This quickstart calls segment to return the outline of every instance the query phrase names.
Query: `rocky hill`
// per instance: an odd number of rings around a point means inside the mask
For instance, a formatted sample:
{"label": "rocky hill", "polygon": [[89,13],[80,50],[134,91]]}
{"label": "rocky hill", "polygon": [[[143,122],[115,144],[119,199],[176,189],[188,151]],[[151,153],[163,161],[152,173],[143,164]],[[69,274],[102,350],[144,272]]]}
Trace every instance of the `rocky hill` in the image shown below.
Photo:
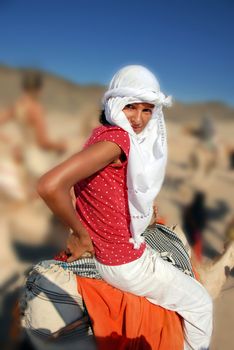
{"label": "rocky hill", "polygon": [[[62,78],[46,72],[42,72],[44,79],[44,88],[42,98],[47,110],[53,112],[58,112],[74,115],[79,114],[80,110],[87,109],[100,109],[100,105],[101,97],[106,87],[99,85],[78,85]],[[174,106],[165,112],[167,117],[172,120],[184,122],[195,121],[205,115],[208,114],[216,120],[234,120],[234,109],[220,102],[216,101],[201,103],[186,104],[175,100]],[[17,97],[20,92],[20,82],[22,74],[22,70],[0,65],[0,107],[3,107],[11,103]]]}

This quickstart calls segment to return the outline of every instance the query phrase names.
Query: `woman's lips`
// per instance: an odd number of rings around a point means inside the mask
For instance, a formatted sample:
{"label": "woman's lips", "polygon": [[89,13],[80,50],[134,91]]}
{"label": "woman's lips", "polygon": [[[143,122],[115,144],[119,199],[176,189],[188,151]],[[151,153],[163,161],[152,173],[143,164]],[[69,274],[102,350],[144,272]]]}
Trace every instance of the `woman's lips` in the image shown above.
{"label": "woman's lips", "polygon": [[132,126],[133,130],[135,131],[139,131],[143,128],[140,126]]}

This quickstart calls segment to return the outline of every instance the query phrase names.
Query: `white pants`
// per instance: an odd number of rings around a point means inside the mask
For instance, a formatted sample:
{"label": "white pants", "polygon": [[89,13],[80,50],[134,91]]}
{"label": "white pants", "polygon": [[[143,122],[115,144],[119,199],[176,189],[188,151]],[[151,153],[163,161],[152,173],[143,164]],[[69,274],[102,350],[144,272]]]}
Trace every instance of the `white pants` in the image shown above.
{"label": "white pants", "polygon": [[146,297],[149,301],[166,309],[174,311],[181,315],[184,320],[184,329],[185,345],[184,349],[189,350],[203,350],[208,349],[212,332],[212,300],[203,286],[193,278],[185,274],[160,257],[158,253],[148,247],[140,258],[132,262],[126,264],[115,266],[104,265],[96,261],[96,265],[99,272],[105,281],[111,285],[124,291],[130,292],[136,295]]}

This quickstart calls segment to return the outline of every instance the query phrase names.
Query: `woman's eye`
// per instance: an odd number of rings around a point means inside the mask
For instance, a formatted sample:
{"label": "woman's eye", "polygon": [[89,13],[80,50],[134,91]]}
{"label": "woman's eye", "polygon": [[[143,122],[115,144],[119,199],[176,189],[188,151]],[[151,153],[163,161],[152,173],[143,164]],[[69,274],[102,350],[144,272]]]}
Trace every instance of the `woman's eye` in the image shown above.
{"label": "woman's eye", "polygon": [[143,111],[147,113],[148,113],[152,114],[152,110],[150,109],[144,109]]}
{"label": "woman's eye", "polygon": [[133,104],[129,104],[125,106],[125,108],[132,109],[134,109],[134,105]]}

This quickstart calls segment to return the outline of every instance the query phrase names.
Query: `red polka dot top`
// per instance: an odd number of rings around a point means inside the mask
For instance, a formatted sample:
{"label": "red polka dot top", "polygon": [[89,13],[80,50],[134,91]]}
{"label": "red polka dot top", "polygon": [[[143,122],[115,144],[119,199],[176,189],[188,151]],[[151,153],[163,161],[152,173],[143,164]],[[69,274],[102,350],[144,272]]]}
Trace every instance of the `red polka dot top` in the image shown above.
{"label": "red polka dot top", "polygon": [[140,249],[134,249],[132,243],[128,243],[131,236],[130,229],[130,219],[128,203],[127,182],[126,173],[127,175],[127,164],[130,146],[130,142],[128,133],[119,127],[106,125],[95,128],[91,136],[83,147],[85,148],[97,142],[104,141],[110,141],[118,144],[126,156],[126,160],[118,164],[112,163],[91,176],[77,183],[74,187],[76,198],[76,208],[78,216],[81,222],[88,231],[93,242],[96,259],[100,262],[106,265],[121,265],[132,261],[138,258],[142,255],[145,248],[145,244],[141,245]]}

